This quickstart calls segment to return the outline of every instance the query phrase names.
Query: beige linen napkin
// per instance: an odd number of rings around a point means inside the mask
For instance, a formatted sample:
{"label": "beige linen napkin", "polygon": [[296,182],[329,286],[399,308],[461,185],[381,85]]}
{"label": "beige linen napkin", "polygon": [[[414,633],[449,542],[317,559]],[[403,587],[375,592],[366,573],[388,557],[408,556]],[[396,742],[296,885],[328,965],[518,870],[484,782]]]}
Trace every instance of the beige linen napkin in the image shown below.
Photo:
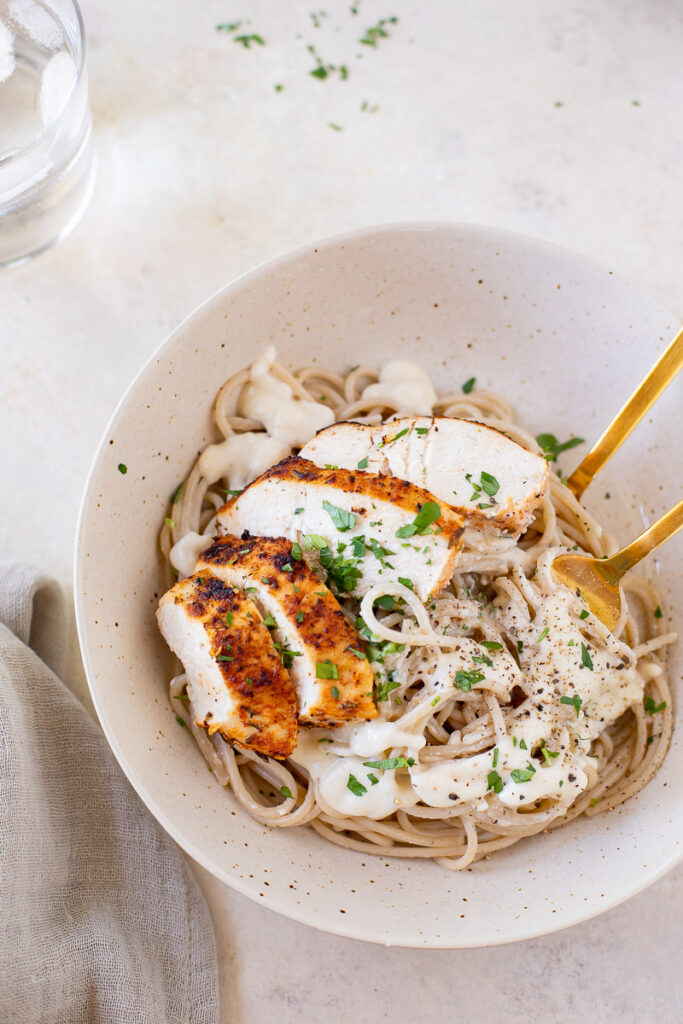
{"label": "beige linen napkin", "polygon": [[98,727],[58,677],[64,670],[66,650],[65,608],[59,587],[34,569],[16,564],[0,564],[0,1021],[15,1024],[217,1024],[219,1018],[215,942],[209,914],[196,881],[178,849],[145,808],[124,777]]}

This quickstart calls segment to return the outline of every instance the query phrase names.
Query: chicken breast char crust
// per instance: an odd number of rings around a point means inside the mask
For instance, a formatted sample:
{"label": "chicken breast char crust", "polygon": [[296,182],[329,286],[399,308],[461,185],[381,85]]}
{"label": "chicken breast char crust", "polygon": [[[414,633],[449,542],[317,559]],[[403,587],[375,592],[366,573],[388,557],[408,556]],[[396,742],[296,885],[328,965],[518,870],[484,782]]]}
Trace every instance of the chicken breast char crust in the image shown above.
{"label": "chicken breast char crust", "polygon": [[204,554],[198,564],[198,571],[210,572],[230,585],[245,588],[264,613],[272,635],[291,676],[297,693],[300,725],[335,727],[350,721],[367,720],[376,717],[377,712],[373,699],[373,674],[365,657],[364,644],[348,621],[334,596],[297,552],[295,557],[291,542],[283,538],[256,537],[245,532],[240,539],[230,535],[218,539]]}
{"label": "chicken breast char crust", "polygon": [[338,422],[320,431],[301,449],[300,456],[320,466],[331,464],[350,469],[362,462],[369,473],[388,473],[427,489],[475,525],[489,524],[514,534],[519,533],[528,526],[547,486],[549,467],[544,458],[527,450],[497,429],[474,421],[445,417],[406,417],[378,425]]}
{"label": "chicken breast char crust", "polygon": [[297,738],[296,697],[293,685],[257,608],[248,596],[215,576],[200,572],[174,585],[161,599],[157,613],[159,627],[170,648],[182,662],[188,679],[187,689],[194,713],[194,722],[211,734],[215,732],[254,751],[280,759],[288,757],[295,747]]}
{"label": "chicken breast char crust", "polygon": [[[323,539],[334,556],[354,558],[359,572],[352,586],[344,586],[347,592],[359,597],[374,585],[405,579],[423,601],[437,594],[450,580],[462,541],[463,519],[426,489],[398,478],[336,467],[322,468],[307,460],[292,455],[266,472],[220,509],[216,516],[219,532],[240,536],[246,529],[252,535],[281,537],[307,545],[307,538]],[[431,511],[439,515],[420,525],[419,514]],[[365,543],[361,554],[361,542],[352,543],[358,537]]]}

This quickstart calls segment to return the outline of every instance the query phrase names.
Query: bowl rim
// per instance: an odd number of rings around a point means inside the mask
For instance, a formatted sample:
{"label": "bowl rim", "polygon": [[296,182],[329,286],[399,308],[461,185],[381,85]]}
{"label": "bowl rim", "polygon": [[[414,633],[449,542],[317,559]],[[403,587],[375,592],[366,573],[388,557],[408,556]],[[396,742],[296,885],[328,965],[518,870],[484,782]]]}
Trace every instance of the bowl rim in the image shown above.
{"label": "bowl rim", "polygon": [[[519,927],[514,936],[492,936],[485,942],[456,942],[448,938],[431,937],[427,942],[417,942],[414,936],[399,933],[388,938],[379,936],[375,928],[357,925],[344,925],[344,920],[322,923],[308,905],[291,905],[274,894],[262,900],[238,877],[215,865],[189,837],[173,824],[157,806],[154,796],[145,780],[137,776],[103,716],[89,654],[83,580],[86,564],[83,545],[86,518],[91,486],[112,427],[133,390],[163,350],[181,334],[195,318],[199,318],[217,299],[262,273],[265,268],[276,272],[305,254],[382,234],[404,233],[408,231],[470,233],[481,238],[519,240],[523,245],[563,254],[583,267],[612,274],[608,264],[568,248],[518,232],[469,221],[418,220],[382,223],[326,236],[263,260],[216,289],[180,321],[151,352],[127,386],[109,418],[97,445],[86,477],[78,513],[73,565],[75,617],[80,651],[90,694],[99,722],[108,744],[126,777],[151,814],[182,849],[212,876],[257,904],[294,921],[334,935],[380,945],[420,949],[459,949],[506,945],[555,933],[592,919],[620,905],[653,885],[683,860],[683,847],[673,851],[658,869],[605,902],[563,914],[555,925]],[[618,274],[613,274],[616,281],[643,296],[654,306],[678,320],[679,315],[663,304],[659,298]]]}

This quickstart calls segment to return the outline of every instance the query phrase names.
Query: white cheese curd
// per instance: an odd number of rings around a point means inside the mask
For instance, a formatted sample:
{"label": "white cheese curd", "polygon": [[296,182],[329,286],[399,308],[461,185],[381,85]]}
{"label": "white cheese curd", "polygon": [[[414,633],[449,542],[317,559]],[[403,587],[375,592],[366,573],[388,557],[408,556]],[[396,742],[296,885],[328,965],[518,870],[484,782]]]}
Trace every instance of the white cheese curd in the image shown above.
{"label": "white cheese curd", "polygon": [[241,392],[238,403],[238,413],[243,416],[261,421],[270,436],[276,438],[291,448],[303,446],[319,430],[332,424],[334,420],[334,412],[322,403],[295,398],[289,385],[268,372],[276,354],[271,346],[251,367],[250,379]]}
{"label": "white cheese curd", "polygon": [[382,397],[389,398],[396,402],[400,409],[416,415],[431,415],[433,407],[437,400],[437,396],[430,378],[421,367],[409,361],[397,360],[385,363],[379,371],[379,382],[367,385],[362,394],[363,399]]}
{"label": "white cheese curd", "polygon": [[239,490],[291,453],[291,449],[288,443],[265,433],[246,432],[228,437],[222,442],[207,447],[199,458],[199,466],[203,477],[210,483],[226,478],[233,489]]}
{"label": "white cheese curd", "polygon": [[200,555],[210,547],[213,541],[212,534],[199,534],[190,530],[172,547],[169,557],[171,564],[179,573],[180,577],[187,577],[193,573],[196,562]]}
{"label": "white cheese curd", "polygon": [[210,484],[222,479],[227,480],[231,489],[239,490],[292,453],[292,449],[303,445],[319,430],[330,425],[334,419],[333,411],[322,403],[295,398],[289,385],[270,374],[269,370],[276,356],[274,347],[270,346],[253,363],[249,371],[249,380],[243,388],[238,399],[237,411],[242,417],[258,420],[264,424],[265,432],[248,431],[230,436],[222,442],[208,446],[199,458],[199,467],[203,477]]}

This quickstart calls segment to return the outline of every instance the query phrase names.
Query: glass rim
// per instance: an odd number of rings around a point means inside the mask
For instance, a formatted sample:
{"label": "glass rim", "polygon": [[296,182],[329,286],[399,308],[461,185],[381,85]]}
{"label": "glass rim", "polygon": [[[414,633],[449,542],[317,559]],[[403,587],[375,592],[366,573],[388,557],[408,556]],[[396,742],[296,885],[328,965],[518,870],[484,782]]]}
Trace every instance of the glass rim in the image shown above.
{"label": "glass rim", "polygon": [[[39,134],[27,144],[17,150],[8,158],[0,163],[0,175],[4,167],[10,167],[15,162],[22,159],[34,149],[38,148],[50,132],[54,130],[55,126],[61,122],[81,82],[85,66],[86,44],[85,24],[78,0],[67,0],[71,5],[76,16],[80,46],[80,52],[73,84],[57,116],[44,126]],[[41,0],[36,0],[41,8],[46,6]]]}

